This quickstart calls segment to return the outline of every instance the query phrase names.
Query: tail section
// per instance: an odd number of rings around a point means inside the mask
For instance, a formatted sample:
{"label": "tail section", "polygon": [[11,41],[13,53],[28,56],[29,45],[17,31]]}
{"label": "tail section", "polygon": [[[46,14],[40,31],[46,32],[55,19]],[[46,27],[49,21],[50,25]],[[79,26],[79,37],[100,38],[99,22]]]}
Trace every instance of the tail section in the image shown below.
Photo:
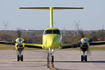
{"label": "tail section", "polygon": [[50,10],[50,26],[52,29],[53,25],[53,10],[58,10],[71,9],[83,9],[83,7],[19,7],[19,9],[33,9],[46,10]]}

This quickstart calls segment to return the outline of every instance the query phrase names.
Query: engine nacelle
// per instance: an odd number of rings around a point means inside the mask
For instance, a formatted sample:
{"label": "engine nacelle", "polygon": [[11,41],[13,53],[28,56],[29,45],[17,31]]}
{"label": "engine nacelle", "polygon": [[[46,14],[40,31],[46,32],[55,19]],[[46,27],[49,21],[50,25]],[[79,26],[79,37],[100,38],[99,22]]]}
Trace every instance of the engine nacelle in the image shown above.
{"label": "engine nacelle", "polygon": [[80,48],[81,48],[82,51],[87,51],[89,47],[88,43],[83,43],[85,44],[82,44]]}

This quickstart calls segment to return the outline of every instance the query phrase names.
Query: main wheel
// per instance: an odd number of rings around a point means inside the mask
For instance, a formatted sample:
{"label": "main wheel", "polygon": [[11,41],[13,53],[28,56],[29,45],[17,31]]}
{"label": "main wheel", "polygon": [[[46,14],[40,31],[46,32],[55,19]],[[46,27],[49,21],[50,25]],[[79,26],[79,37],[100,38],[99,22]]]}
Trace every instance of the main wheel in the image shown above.
{"label": "main wheel", "polygon": [[83,62],[83,55],[81,55],[81,62]]}
{"label": "main wheel", "polygon": [[54,61],[54,56],[52,56],[52,64]]}
{"label": "main wheel", "polygon": [[85,62],[87,62],[87,55],[85,55]]}
{"label": "main wheel", "polygon": [[20,59],[19,55],[17,55],[17,61],[21,60]]}
{"label": "main wheel", "polygon": [[21,61],[23,61],[23,55],[21,55]]}

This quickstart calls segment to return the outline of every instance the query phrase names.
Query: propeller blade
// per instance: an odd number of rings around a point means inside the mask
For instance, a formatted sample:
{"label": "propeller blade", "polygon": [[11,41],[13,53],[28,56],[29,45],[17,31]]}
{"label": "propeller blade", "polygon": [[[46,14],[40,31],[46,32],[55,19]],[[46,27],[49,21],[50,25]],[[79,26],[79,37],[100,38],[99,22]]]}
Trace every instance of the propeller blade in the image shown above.
{"label": "propeller blade", "polygon": [[91,52],[88,48],[87,53],[87,55],[91,55]]}
{"label": "propeller blade", "polygon": [[21,35],[21,30],[19,29],[18,28],[17,33],[17,34],[20,39]]}
{"label": "propeller blade", "polygon": [[79,33],[82,38],[84,38],[84,34],[82,30],[79,30]]}

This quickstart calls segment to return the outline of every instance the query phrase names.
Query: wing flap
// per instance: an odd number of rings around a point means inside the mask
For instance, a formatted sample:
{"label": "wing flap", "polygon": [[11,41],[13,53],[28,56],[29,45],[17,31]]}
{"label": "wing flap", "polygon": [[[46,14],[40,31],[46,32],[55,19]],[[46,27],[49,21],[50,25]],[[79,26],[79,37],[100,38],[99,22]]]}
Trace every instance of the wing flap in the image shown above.
{"label": "wing flap", "polygon": [[42,49],[42,44],[33,44],[25,43],[25,47],[31,48],[35,48]]}

